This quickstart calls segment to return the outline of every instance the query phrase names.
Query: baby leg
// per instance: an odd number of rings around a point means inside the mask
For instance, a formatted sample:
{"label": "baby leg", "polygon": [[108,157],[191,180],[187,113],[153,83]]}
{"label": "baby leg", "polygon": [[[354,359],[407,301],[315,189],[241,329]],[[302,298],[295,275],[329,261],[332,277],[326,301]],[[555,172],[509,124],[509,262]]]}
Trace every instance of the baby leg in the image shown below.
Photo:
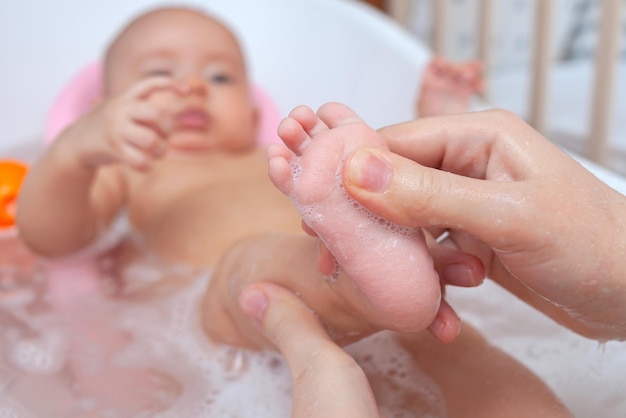
{"label": "baby leg", "polygon": [[425,117],[468,112],[471,98],[483,90],[482,64],[477,61],[471,61],[455,64],[438,57],[432,60],[423,72],[422,83],[418,99],[416,112],[418,117]]}
{"label": "baby leg", "polygon": [[431,417],[464,418],[470,417],[491,418],[512,417],[573,418],[571,414],[546,383],[517,360],[494,346],[467,323],[454,343],[442,345],[428,333],[404,334],[385,332],[374,335],[346,348],[366,374],[380,411],[391,417]]}
{"label": "baby leg", "polygon": [[[409,374],[408,385],[418,380],[410,372],[416,367],[432,379],[441,388],[446,404],[448,418],[465,417],[513,417],[572,418],[571,414],[546,383],[517,360],[495,346],[466,322],[461,332],[453,343],[442,345],[428,333],[406,334],[394,334],[397,343],[404,348],[411,358],[412,362],[407,362],[410,367],[402,368],[396,363],[396,368]],[[375,377],[369,376],[372,386],[376,385]]]}
{"label": "baby leg", "polygon": [[425,243],[422,231],[393,224],[371,213],[347,195],[341,181],[342,164],[347,155],[358,147],[386,149],[384,140],[347,107],[334,102],[321,107],[317,113],[306,107],[297,107],[280,125],[278,133],[286,145],[275,145],[268,150],[270,178],[283,193],[290,197],[308,227],[316,233],[335,257],[340,266],[353,281],[374,310],[389,327],[405,331],[422,330],[431,323],[439,307],[441,296],[440,284]]}

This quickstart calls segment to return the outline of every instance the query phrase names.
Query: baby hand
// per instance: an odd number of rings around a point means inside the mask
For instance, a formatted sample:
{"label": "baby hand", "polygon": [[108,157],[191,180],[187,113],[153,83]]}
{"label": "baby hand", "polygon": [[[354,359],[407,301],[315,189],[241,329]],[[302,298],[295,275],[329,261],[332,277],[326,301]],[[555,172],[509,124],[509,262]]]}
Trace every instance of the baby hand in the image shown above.
{"label": "baby hand", "polygon": [[123,163],[142,171],[149,169],[152,161],[163,156],[167,148],[166,141],[171,131],[173,110],[167,101],[154,101],[154,94],[161,91],[168,91],[177,95],[183,93],[182,87],[178,86],[173,79],[164,77],[154,77],[141,81],[122,94],[107,100],[97,107],[83,118],[79,142],[83,144],[83,154],[88,165],[95,166],[112,163]]}

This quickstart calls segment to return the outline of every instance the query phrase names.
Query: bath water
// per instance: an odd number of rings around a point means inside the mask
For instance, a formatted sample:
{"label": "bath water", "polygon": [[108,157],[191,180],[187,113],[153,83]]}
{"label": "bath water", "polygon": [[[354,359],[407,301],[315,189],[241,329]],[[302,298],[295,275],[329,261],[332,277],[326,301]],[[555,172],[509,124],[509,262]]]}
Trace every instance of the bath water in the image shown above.
{"label": "bath water", "polygon": [[[37,261],[19,265],[3,265],[0,273],[0,416],[25,418],[86,417],[120,418],[125,417],[290,417],[292,391],[289,371],[280,355],[273,352],[254,352],[211,343],[200,327],[199,306],[210,279],[210,272],[168,271],[168,280],[176,286],[159,286],[164,274],[149,262],[135,265],[125,272],[125,288],[120,292],[113,278],[102,272],[99,283],[108,293],[80,294],[69,304],[55,302],[47,275],[47,266]],[[349,350],[369,374],[384,377],[376,392],[390,401],[381,407],[389,418],[446,417],[439,388],[413,364],[408,354],[393,340],[383,333],[351,346]],[[407,393],[397,391],[396,387],[405,387],[415,400],[409,411],[397,406]]]}

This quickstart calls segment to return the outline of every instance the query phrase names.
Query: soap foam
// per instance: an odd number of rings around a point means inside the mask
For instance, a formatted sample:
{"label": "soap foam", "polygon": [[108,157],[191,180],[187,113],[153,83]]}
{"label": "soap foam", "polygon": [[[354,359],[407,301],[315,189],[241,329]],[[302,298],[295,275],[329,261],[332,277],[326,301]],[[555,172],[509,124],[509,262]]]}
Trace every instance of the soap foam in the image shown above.
{"label": "soap foam", "polygon": [[376,398],[380,400],[385,398],[385,402],[379,402],[379,408],[390,418],[406,418],[413,417],[436,418],[447,417],[443,394],[439,386],[417,366],[407,351],[393,338],[391,333],[384,332],[376,334],[348,347],[348,350],[370,378],[375,377],[376,381],[386,383],[372,385]]}
{"label": "soap foam", "polygon": [[[67,402],[66,408],[79,414],[88,413],[105,417],[129,416],[166,418],[185,417],[290,417],[292,392],[291,375],[283,358],[275,352],[256,352],[215,344],[207,339],[200,324],[200,305],[210,280],[209,271],[180,281],[182,285],[162,291],[150,291],[158,275],[147,266],[138,265],[123,274],[138,276],[132,286],[125,287],[126,292],[111,298],[96,298],[78,311],[56,312],[49,309],[28,309],[31,303],[26,300],[20,305],[0,306],[0,323],[15,323],[2,329],[6,365],[0,363],[0,370],[8,370],[10,378],[3,387],[1,410],[6,416],[31,417],[27,406],[37,404],[40,408],[52,410],[44,402]],[[376,386],[377,394],[389,400],[381,405],[390,418],[422,416],[445,417],[445,410],[441,408],[441,397],[436,387],[412,362],[404,350],[384,333],[351,346],[350,350],[368,373],[381,377],[382,384]],[[90,388],[89,377],[103,371],[120,371],[119,377],[103,384],[116,386],[125,384],[125,372],[144,371],[143,380],[128,386],[133,401],[145,396],[143,409],[133,411],[112,407],[103,394]],[[36,387],[27,395],[11,391],[34,375],[43,376],[65,395],[44,400]],[[126,339],[110,354],[105,342],[101,345],[72,332],[94,332],[97,337],[102,323],[104,334],[115,331]],[[394,405],[406,398],[406,390],[420,402],[410,405],[419,409],[409,411]],[[46,294],[32,288],[41,304]]]}

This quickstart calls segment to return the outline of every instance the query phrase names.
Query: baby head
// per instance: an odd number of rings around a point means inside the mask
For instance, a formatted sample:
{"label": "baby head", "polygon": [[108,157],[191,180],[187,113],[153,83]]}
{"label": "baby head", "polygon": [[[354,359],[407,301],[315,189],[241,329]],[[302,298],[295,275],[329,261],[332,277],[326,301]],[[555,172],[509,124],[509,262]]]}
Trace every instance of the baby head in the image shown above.
{"label": "baby head", "polygon": [[111,97],[122,93],[138,82],[149,77],[170,77],[182,88],[182,92],[171,89],[159,90],[150,95],[149,100],[156,102],[173,113],[173,128],[168,140],[169,147],[185,151],[216,150],[231,152],[244,151],[254,147],[257,114],[252,98],[242,50],[234,34],[223,24],[214,18],[200,11],[187,8],[172,7],[153,10],[138,17],[124,28],[107,49],[104,62],[104,74],[105,96]]}

